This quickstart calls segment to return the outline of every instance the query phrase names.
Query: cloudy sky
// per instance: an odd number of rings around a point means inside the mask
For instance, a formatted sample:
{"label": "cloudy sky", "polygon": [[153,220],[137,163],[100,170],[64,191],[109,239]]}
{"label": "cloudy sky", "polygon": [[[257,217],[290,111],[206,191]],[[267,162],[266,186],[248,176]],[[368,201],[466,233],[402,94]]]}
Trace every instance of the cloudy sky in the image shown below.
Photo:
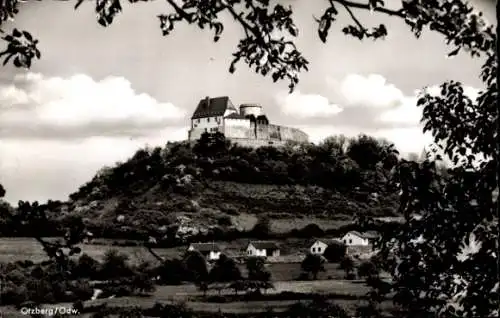
{"label": "cloudy sky", "polygon": [[[217,43],[212,43],[212,35],[193,26],[179,25],[175,32],[162,38],[156,14],[169,12],[164,2],[124,4],[124,11],[110,28],[102,28],[96,23],[92,3],[86,3],[76,12],[68,2],[34,2],[24,8],[12,26],[29,30],[39,39],[43,57],[27,72],[7,65],[0,70],[0,182],[7,188],[7,201],[64,199],[84,182],[89,180],[99,168],[127,158],[144,145],[163,145],[169,140],[186,139],[188,119],[199,99],[208,96],[229,95],[235,105],[252,102],[262,104],[271,121],[301,128],[309,134],[312,141],[318,141],[329,135],[340,134],[351,136],[364,133],[389,139],[403,152],[419,152],[431,141],[421,133],[419,110],[415,106],[415,92],[425,86],[436,85],[450,79],[459,80],[472,89],[482,87],[478,77],[481,61],[462,55],[447,60],[446,54],[449,50],[441,36],[427,32],[419,40],[415,39],[404,24],[399,20],[362,13],[360,17],[372,24],[385,23],[390,31],[386,40],[361,42],[344,36],[340,31],[349,18],[342,12],[325,45],[319,41],[313,16],[319,16],[326,1],[288,1],[294,6],[295,20],[301,32],[296,42],[310,63],[310,71],[303,74],[297,90],[291,95],[287,93],[287,83],[272,83],[271,79],[254,74],[242,63],[232,75],[226,71],[242,31],[228,19],[222,39]],[[493,2],[475,0],[474,5],[494,22]]]}

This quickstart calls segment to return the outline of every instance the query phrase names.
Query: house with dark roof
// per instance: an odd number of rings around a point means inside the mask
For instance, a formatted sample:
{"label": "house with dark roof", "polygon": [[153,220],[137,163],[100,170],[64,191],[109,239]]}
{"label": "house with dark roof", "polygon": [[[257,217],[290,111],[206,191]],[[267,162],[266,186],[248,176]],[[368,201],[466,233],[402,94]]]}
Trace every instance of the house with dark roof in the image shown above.
{"label": "house with dark roof", "polygon": [[228,96],[224,96],[212,98],[208,97],[200,100],[191,118],[191,126],[189,130],[189,141],[195,141],[199,139],[203,133],[222,133],[228,139],[243,146],[256,147],[270,145],[283,145],[287,142],[291,141],[300,142],[308,142],[308,136],[299,129],[272,124],[264,113],[261,105],[253,104],[243,104],[236,108]]}
{"label": "house with dark roof", "polygon": [[368,246],[372,244],[379,236],[378,233],[371,231],[361,233],[357,231],[350,231],[343,236],[341,240],[347,246]]}
{"label": "house with dark roof", "polygon": [[312,254],[318,255],[322,255],[328,247],[329,246],[333,244],[343,244],[342,239],[332,238],[329,239],[327,238],[324,239],[319,239],[317,240],[310,246],[309,251]]}
{"label": "house with dark roof", "polygon": [[247,245],[246,252],[247,257],[276,257],[280,256],[280,249],[277,243],[270,241],[252,241]]}
{"label": "house with dark roof", "polygon": [[201,253],[206,259],[206,260],[211,261],[218,260],[222,251],[222,250],[219,245],[218,245],[214,243],[191,243],[188,248],[187,251],[191,252],[192,251],[197,251]]}

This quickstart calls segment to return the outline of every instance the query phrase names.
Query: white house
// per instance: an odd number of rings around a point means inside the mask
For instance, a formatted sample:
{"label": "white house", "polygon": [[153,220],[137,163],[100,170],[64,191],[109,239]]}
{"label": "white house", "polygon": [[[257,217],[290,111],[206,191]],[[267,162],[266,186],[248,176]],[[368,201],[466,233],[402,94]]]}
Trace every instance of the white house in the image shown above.
{"label": "white house", "polygon": [[376,238],[378,238],[378,234],[377,234],[373,232],[368,232],[362,233],[355,231],[350,231],[342,237],[342,242],[347,246],[367,246],[371,245]]}
{"label": "white house", "polygon": [[208,261],[218,260],[219,258],[221,253],[221,249],[217,244],[213,243],[193,243],[188,247],[187,251],[197,251],[201,253]]}
{"label": "white house", "polygon": [[314,242],[311,246],[309,250],[311,254],[320,255],[322,255],[330,244],[341,243],[343,242],[339,239],[319,239]]}
{"label": "white house", "polygon": [[254,241],[249,243],[246,249],[246,252],[247,256],[252,257],[275,257],[280,256],[280,251],[279,247],[275,242],[265,241]]}

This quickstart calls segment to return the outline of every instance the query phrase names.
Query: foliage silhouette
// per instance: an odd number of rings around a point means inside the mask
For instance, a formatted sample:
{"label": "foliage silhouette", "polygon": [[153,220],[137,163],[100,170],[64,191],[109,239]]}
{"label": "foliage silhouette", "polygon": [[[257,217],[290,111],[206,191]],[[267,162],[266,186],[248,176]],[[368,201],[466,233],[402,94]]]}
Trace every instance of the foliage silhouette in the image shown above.
{"label": "foliage silhouette", "polygon": [[[196,25],[201,29],[207,28],[214,31],[214,42],[219,40],[225,28],[219,17],[224,13],[229,14],[245,33],[238,45],[229,69],[232,74],[235,70],[235,64],[242,60],[262,76],[271,75],[273,81],[288,79],[290,91],[299,83],[299,73],[308,70],[308,62],[298,50],[293,40],[300,33],[292,18],[293,9],[278,3],[274,4],[267,0],[214,0],[208,5],[204,1],[186,0],[178,3],[173,0],[166,0],[173,13],[158,15],[162,35],[168,35],[173,31],[178,22]],[[456,55],[460,50],[465,48],[474,56],[494,48],[494,36],[492,27],[485,24],[481,14],[474,12],[469,4],[461,0],[445,1],[434,0],[428,1],[411,0],[401,2],[400,6],[394,9],[390,8],[382,0],[369,0],[365,2],[357,2],[346,0],[330,0],[321,16],[315,19],[318,24],[318,35],[321,41],[326,42],[330,29],[337,19],[340,9],[350,16],[353,23],[342,27],[342,32],[360,40],[368,38],[377,39],[386,37],[388,31],[384,25],[366,26],[355,13],[360,10],[366,10],[381,15],[398,17],[404,20],[415,36],[419,38],[425,27],[444,35],[448,44],[452,44],[454,48],[449,55]],[[38,41],[28,32],[15,29],[1,39],[7,42],[7,47],[0,55],[4,56],[4,64],[12,60],[15,66],[29,68],[34,58],[40,59],[41,54],[37,47]],[[123,9],[120,0],[95,0],[95,11],[98,23],[105,27],[109,26]],[[20,9],[20,0],[5,0],[0,8],[0,24],[15,17]],[[75,9],[83,4],[84,0],[76,0]],[[129,0],[130,3],[143,2],[138,0]]]}
{"label": "foliage silhouette", "polygon": [[[437,97],[425,91],[418,103],[422,108],[425,130],[431,132],[440,149],[456,166],[445,176],[437,172],[435,157],[420,163],[403,161],[397,165],[395,183],[402,192],[400,210],[405,214],[406,222],[393,236],[393,241],[385,236],[381,253],[385,254],[386,267],[392,274],[395,299],[401,309],[400,316],[433,316],[437,314],[464,317],[487,317],[498,316],[498,214],[494,214],[498,204],[498,150],[494,148],[499,142],[498,125],[498,73],[495,52],[495,32],[466,1],[414,0],[403,1],[396,9],[388,8],[383,1],[358,2],[343,0],[331,0],[318,20],[318,37],[324,42],[341,8],[352,18],[353,24],[344,27],[342,31],[359,39],[384,37],[388,31],[383,25],[366,27],[356,15],[355,10],[369,10],[377,14],[402,18],[418,38],[426,27],[441,34],[452,47],[450,57],[465,49],[474,57],[481,55],[487,57],[480,76],[486,87],[475,101],[466,97],[461,83],[451,82],[443,84]],[[291,17],[293,11],[278,4],[272,6],[269,1],[235,0],[214,0],[212,6],[206,6],[200,1],[184,1],[180,4],[172,0],[166,0],[176,13],[158,16],[164,36],[172,31],[176,22],[182,21],[215,30],[214,41],[218,40],[224,28],[217,16],[223,12],[229,13],[243,29],[245,35],[238,45],[229,71],[234,72],[236,62],[242,60],[262,75],[271,74],[274,81],[287,79],[292,90],[298,82],[299,71],[307,70],[308,61],[298,52],[294,43],[275,30],[283,30],[293,37],[299,32]],[[1,39],[7,42],[7,49],[1,53],[6,64],[11,60],[16,67],[30,67],[34,58],[40,58],[40,52],[37,48],[38,41],[28,32],[15,29]],[[100,0],[95,2],[98,21],[102,26],[108,26],[122,9],[119,0]],[[19,203],[19,227],[26,225],[26,216],[35,225],[45,221],[38,204]],[[50,243],[36,236],[48,255],[63,266],[68,263],[62,248],[67,245]],[[20,0],[1,1],[0,24],[19,13]],[[468,246],[471,241],[479,241],[479,248],[462,259],[456,259],[463,246]],[[308,171],[308,166],[298,163],[290,172],[297,177]],[[71,249],[75,242],[70,232],[68,240]],[[167,186],[177,186],[168,179]],[[360,156],[356,162],[365,165]],[[84,1],[78,0],[76,8]]]}
{"label": "foliage silhouette", "polygon": [[304,259],[301,264],[301,270],[309,275],[310,273],[315,281],[317,278],[318,273],[321,272],[325,271],[324,265],[325,261],[325,260],[322,256],[318,255],[311,254],[307,254],[307,255]]}

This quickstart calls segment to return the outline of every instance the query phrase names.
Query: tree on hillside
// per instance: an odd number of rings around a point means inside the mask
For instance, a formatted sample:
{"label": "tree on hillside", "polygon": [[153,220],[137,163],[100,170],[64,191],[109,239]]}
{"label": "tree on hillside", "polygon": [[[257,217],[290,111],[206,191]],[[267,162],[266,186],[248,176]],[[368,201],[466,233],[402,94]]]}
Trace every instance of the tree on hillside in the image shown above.
{"label": "tree on hillside", "polygon": [[230,282],[240,280],[242,277],[241,273],[235,261],[231,258],[223,254],[222,253],[217,261],[216,261],[209,274],[209,282]]}
{"label": "tree on hillside", "polygon": [[365,278],[378,277],[379,273],[377,266],[373,262],[369,261],[365,261],[360,264],[357,270],[358,274],[358,278],[359,277]]}
{"label": "tree on hillside", "polygon": [[348,146],[348,142],[349,142],[348,138],[343,135],[338,135],[340,136],[330,136],[324,139],[320,142],[319,147],[324,148],[328,154],[332,157],[337,158],[345,156],[347,152]]}
{"label": "tree on hillside", "polygon": [[105,253],[100,271],[101,279],[111,279],[124,277],[130,276],[134,273],[128,263],[130,257],[126,254],[121,253],[115,249],[111,249]]}
{"label": "tree on hillside", "polygon": [[324,266],[325,260],[322,256],[318,255],[310,254],[308,254],[304,259],[301,264],[301,270],[308,275],[312,275],[312,279],[316,280],[319,272],[324,272],[325,270]]}
{"label": "tree on hillside", "polygon": [[323,253],[323,257],[325,257],[328,261],[332,263],[339,262],[345,257],[347,249],[346,245],[341,242],[330,242],[327,247]]}
{"label": "tree on hillside", "polygon": [[265,260],[259,257],[249,257],[251,258],[247,258],[246,263],[247,273],[248,271],[247,278],[249,280],[256,281],[269,282],[271,279],[271,274],[265,267]]}
{"label": "tree on hillside", "polygon": [[343,257],[339,264],[339,268],[344,270],[346,274],[346,278],[349,279],[349,278],[353,278],[354,264],[352,258],[346,255],[347,256]]}
{"label": "tree on hillside", "polygon": [[254,226],[251,231],[251,234],[255,237],[264,239],[269,237],[272,232],[271,231],[271,221],[266,217],[260,217],[257,222]]}
{"label": "tree on hillside", "polygon": [[196,251],[191,251],[186,253],[183,259],[189,280],[196,284],[197,287],[205,293],[208,288],[208,283],[209,273],[206,260],[200,252]]}
{"label": "tree on hillside", "polygon": [[160,278],[160,283],[167,285],[180,285],[184,280],[188,280],[188,276],[187,272],[186,265],[181,259],[168,259],[163,261],[163,263],[157,268],[156,273]]}
{"label": "tree on hillside", "polygon": [[89,254],[83,253],[79,258],[77,264],[76,262],[76,266],[72,272],[73,273],[75,277],[84,278],[96,279],[99,270],[99,266],[100,266],[99,262],[88,255]]}
{"label": "tree on hillside", "polygon": [[230,141],[226,139],[224,134],[220,132],[212,133],[205,132],[201,136],[201,138],[197,140],[193,148],[194,153],[209,158],[216,158],[224,154],[229,150],[230,146]]}

